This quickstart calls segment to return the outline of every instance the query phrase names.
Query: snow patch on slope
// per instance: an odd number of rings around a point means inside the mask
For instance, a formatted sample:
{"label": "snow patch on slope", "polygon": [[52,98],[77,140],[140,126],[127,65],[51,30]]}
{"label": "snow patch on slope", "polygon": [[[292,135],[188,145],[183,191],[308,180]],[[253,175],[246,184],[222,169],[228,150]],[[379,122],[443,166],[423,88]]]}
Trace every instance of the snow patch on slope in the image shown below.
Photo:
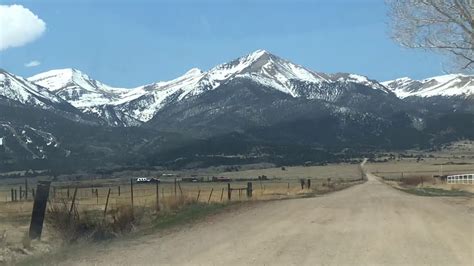
{"label": "snow patch on slope", "polygon": [[46,89],[35,85],[23,78],[9,73],[0,69],[0,96],[13,100],[17,101],[24,104],[29,104],[35,106],[41,107],[45,109],[50,108],[50,103],[63,103],[62,99],[61,99],[50,92]]}
{"label": "snow patch on slope", "polygon": [[129,89],[112,87],[90,78],[90,77],[75,69],[57,69],[38,74],[28,78],[28,80],[48,89],[69,102],[74,106],[78,108],[83,108],[100,105],[110,104],[121,98],[121,96],[129,92]]}
{"label": "snow patch on slope", "polygon": [[382,82],[383,85],[390,89],[401,99],[412,96],[421,97],[428,97],[443,96],[447,97],[458,96],[462,96],[466,97],[474,95],[474,76],[470,75],[456,74],[451,74],[447,75],[439,76],[425,79],[419,81],[408,78],[402,78],[390,81]]}

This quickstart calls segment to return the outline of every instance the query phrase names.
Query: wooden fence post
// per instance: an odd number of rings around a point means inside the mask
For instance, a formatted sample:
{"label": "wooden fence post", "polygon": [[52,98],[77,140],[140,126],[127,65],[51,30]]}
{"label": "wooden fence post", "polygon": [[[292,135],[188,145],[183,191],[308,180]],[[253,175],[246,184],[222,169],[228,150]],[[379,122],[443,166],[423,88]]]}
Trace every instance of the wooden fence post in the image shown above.
{"label": "wooden fence post", "polygon": [[29,179],[25,178],[25,200],[28,200],[28,180]]}
{"label": "wooden fence post", "polygon": [[130,179],[130,183],[131,197],[131,201],[132,213],[133,211],[134,206],[134,202],[133,187],[133,179]]}
{"label": "wooden fence post", "polygon": [[36,239],[41,237],[47,201],[48,201],[50,186],[51,181],[38,181],[37,188],[37,193],[36,193],[32,212],[32,216],[29,231],[29,239]]}
{"label": "wooden fence post", "polygon": [[109,199],[110,194],[111,190],[111,188],[109,188],[108,191],[107,195],[106,202],[104,210],[104,221],[106,217],[107,210]]}
{"label": "wooden fence post", "polygon": [[200,189],[198,190],[197,201],[199,201],[200,194],[201,190]]}
{"label": "wooden fence post", "polygon": [[157,181],[156,184],[156,211],[159,211],[160,210],[159,199],[159,185]]}
{"label": "wooden fence post", "polygon": [[99,204],[99,197],[98,190],[96,187],[95,191],[96,197],[96,204]]}
{"label": "wooden fence post", "polygon": [[176,199],[177,196],[177,180],[175,177],[174,182],[174,195]]}
{"label": "wooden fence post", "polygon": [[231,194],[232,192],[230,183],[228,183],[228,190],[227,188],[228,192],[228,199],[230,202],[231,198]]}
{"label": "wooden fence post", "polygon": [[[74,207],[76,197],[77,193],[77,188],[78,190],[77,186],[74,191],[74,192],[71,205],[68,215],[70,219],[70,217]],[[68,190],[69,192],[69,189]]]}
{"label": "wooden fence post", "polygon": [[311,187],[311,179],[307,179],[307,188],[310,189]]}
{"label": "wooden fence post", "polygon": [[210,201],[212,196],[213,190],[213,188],[211,188],[211,190],[208,200],[208,205]]}
{"label": "wooden fence post", "polygon": [[15,189],[11,188],[11,200],[12,202],[15,201],[14,196],[14,190]]}
{"label": "wooden fence post", "polygon": [[178,186],[180,191],[181,198],[183,196],[183,192],[181,186],[180,187],[180,182],[178,182]]}
{"label": "wooden fence post", "polygon": [[222,203],[223,200],[224,188],[222,188],[220,200]]}
{"label": "wooden fence post", "polygon": [[248,182],[247,185],[247,198],[251,198],[252,196],[252,190],[253,192],[252,186],[252,182]]}
{"label": "wooden fence post", "polygon": [[118,187],[118,196],[120,196],[121,192],[120,185]]}

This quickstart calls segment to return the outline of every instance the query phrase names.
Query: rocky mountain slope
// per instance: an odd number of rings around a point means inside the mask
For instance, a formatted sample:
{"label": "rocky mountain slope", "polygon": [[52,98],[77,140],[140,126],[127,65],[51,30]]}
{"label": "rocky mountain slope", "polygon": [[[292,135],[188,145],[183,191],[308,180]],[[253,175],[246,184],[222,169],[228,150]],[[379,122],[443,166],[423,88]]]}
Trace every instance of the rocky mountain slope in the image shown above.
{"label": "rocky mountain slope", "polygon": [[423,80],[415,80],[408,78],[402,78],[390,81],[382,82],[382,84],[394,92],[398,97],[402,98],[413,97],[413,96],[426,98],[439,96],[452,97],[456,96],[461,97],[472,97],[474,94],[474,76],[470,75],[456,74],[451,74],[449,75],[439,76],[425,79]]}
{"label": "rocky mountain slope", "polygon": [[67,101],[45,88],[29,81],[23,78],[10,73],[4,70],[0,69],[0,100],[5,104],[9,103],[14,105],[21,104],[50,111],[74,121],[91,124],[97,124],[101,122],[94,117],[85,114],[71,105]]}
{"label": "rocky mountain slope", "polygon": [[113,88],[90,78],[86,75],[76,70],[71,69],[57,70],[42,73],[29,78],[29,80],[47,88],[76,107],[88,113],[96,115],[114,126],[120,125],[135,126],[150,120],[164,107],[218,88],[222,85],[234,79],[248,79],[294,97],[302,97],[308,99],[321,99],[334,102],[342,98],[348,90],[353,90],[358,85],[388,94],[392,93],[378,82],[359,75],[351,74],[331,74],[317,73],[283,59],[263,50],[258,50],[248,55],[238,58],[230,62],[219,65],[206,72],[196,69],[191,69],[182,76],[170,81],[154,83],[130,89]]}
{"label": "rocky mountain slope", "polygon": [[263,50],[258,51],[217,66],[207,71],[192,69],[174,80],[154,83],[129,89],[108,86],[74,69],[53,70],[25,79],[2,70],[0,74],[0,137],[3,141],[3,152],[0,156],[0,165],[5,169],[52,167],[79,169],[91,167],[152,167],[156,166],[179,167],[197,167],[209,165],[266,162],[285,164],[297,164],[309,161],[336,161],[353,155],[376,150],[393,150],[409,148],[432,148],[449,141],[474,137],[474,106],[472,94],[472,76],[452,75],[417,81],[402,79],[381,83],[361,75],[344,73],[328,74],[315,72]]}
{"label": "rocky mountain slope", "polygon": [[129,91],[128,89],[118,88],[114,88],[95,80],[75,69],[57,69],[38,74],[28,78],[28,81],[49,89],[53,93],[57,96],[67,101],[77,108],[82,108],[107,104],[110,104],[118,100]]}
{"label": "rocky mountain slope", "polygon": [[387,88],[391,90],[400,98],[406,102],[425,110],[425,112],[429,111],[442,112],[474,112],[474,75],[451,74],[429,78],[422,80],[413,80],[409,78],[402,78],[391,81],[382,82]]}
{"label": "rocky mountain slope", "polygon": [[111,87],[91,78],[77,70],[71,69],[53,70],[30,77],[28,80],[47,88],[56,95],[66,100],[85,113],[95,116],[111,126],[138,126],[149,121],[164,108],[173,107],[188,99],[193,98],[203,93],[222,88],[234,80],[241,80],[245,79],[288,95],[294,98],[317,99],[343,106],[358,108],[364,107],[361,92],[365,93],[367,99],[376,94],[387,99],[392,103],[387,107],[393,109],[394,95],[402,99],[412,96],[431,97],[427,104],[433,106],[433,97],[442,96],[443,106],[453,106],[444,102],[445,97],[453,96],[472,97],[474,80],[472,76],[460,75],[448,75],[417,81],[406,78],[381,83],[360,75],[343,73],[331,74],[315,72],[272,54],[264,50],[258,50],[252,53],[215,67],[205,72],[195,68],[190,70],[183,75],[171,81],[159,82],[128,89]]}

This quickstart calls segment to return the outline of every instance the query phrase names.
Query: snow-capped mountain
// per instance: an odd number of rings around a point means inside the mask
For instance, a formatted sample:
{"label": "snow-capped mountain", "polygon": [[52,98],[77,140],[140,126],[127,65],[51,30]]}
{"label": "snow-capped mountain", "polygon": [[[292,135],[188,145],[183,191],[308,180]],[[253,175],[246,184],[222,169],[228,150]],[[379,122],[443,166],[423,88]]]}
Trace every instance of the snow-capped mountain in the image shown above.
{"label": "snow-capped mountain", "polygon": [[429,97],[435,95],[465,95],[472,94],[473,87],[472,76],[456,75],[437,77],[420,81],[411,80],[406,78],[380,83],[361,75],[345,73],[327,74],[313,71],[272,54],[264,50],[258,50],[247,55],[217,66],[207,71],[194,68],[177,78],[169,81],[158,82],[130,89],[112,87],[95,80],[75,69],[67,69],[53,70],[33,76],[28,79],[39,86],[48,88],[51,92],[67,101],[85,113],[94,115],[112,126],[136,126],[149,121],[166,106],[174,105],[184,100],[195,97],[207,92],[222,88],[227,84],[237,80],[246,80],[288,95],[294,98],[313,99],[323,100],[335,104],[341,104],[346,107],[359,105],[368,97],[376,98],[385,95],[390,99],[396,95],[400,98],[411,96]]}
{"label": "snow-capped mountain", "polygon": [[54,94],[67,101],[72,105],[87,114],[97,117],[106,123],[111,126],[139,126],[141,122],[125,113],[123,113],[117,108],[112,107],[141,95],[134,96],[141,91],[136,90],[112,87],[101,82],[91,78],[87,75],[76,69],[57,69],[38,74],[27,79],[40,86],[48,88]]}
{"label": "snow-capped mountain", "polygon": [[32,83],[25,79],[21,77],[12,74],[4,70],[0,69],[0,97],[2,96],[7,99],[16,101],[21,103],[39,107],[43,109],[49,109],[54,108],[55,105],[67,104],[67,102],[54,94],[47,89]]}
{"label": "snow-capped mountain", "polygon": [[452,74],[449,75],[446,75],[429,78],[422,80],[413,80],[406,77],[390,81],[382,82],[382,84],[391,90],[401,99],[413,96],[426,98],[440,96],[451,97],[455,96],[460,97],[466,97],[474,95],[474,75]]}
{"label": "snow-capped mountain", "polygon": [[234,79],[248,79],[265,86],[270,87],[293,97],[303,97],[309,99],[322,99],[335,102],[347,89],[352,89],[351,85],[361,85],[387,94],[392,93],[377,82],[360,75],[350,74],[331,74],[317,73],[278,57],[264,50],[257,50],[251,54],[217,66],[206,72],[194,68],[178,78],[167,82],[160,82],[144,86],[133,90],[120,100],[114,103],[118,109],[143,122],[150,120],[158,111],[166,105],[213,90]]}
{"label": "snow-capped mountain", "polygon": [[121,96],[131,91],[128,89],[111,87],[96,80],[92,79],[87,75],[75,69],[57,69],[38,74],[28,78],[29,81],[41,86],[47,88],[58,96],[66,100],[74,106],[81,109],[84,108],[101,105],[110,104],[122,98]]}
{"label": "snow-capped mountain", "polygon": [[0,105],[4,104],[11,105],[19,105],[25,107],[32,107],[47,110],[69,120],[89,124],[96,124],[103,123],[95,117],[89,115],[74,107],[70,103],[49,90],[37,84],[31,82],[23,78],[10,73],[4,70],[0,69]]}
{"label": "snow-capped mountain", "polygon": [[222,81],[228,80],[234,78],[248,78],[267,86],[272,87],[294,97],[317,98],[326,98],[319,92],[310,95],[306,95],[299,90],[299,85],[302,83],[312,84],[315,88],[323,88],[323,84],[350,83],[355,83],[369,86],[374,89],[389,92],[377,82],[369,80],[367,77],[353,74],[328,74],[315,72],[272,54],[264,50],[257,50],[249,55],[235,60],[229,63],[218,66],[210,71],[208,75],[209,83],[219,85],[223,83]]}
{"label": "snow-capped mountain", "polygon": [[[239,158],[243,158],[243,163],[270,162],[281,164],[297,164],[313,160],[324,161],[343,151],[351,152],[378,150],[396,150],[408,148],[431,148],[436,144],[462,139],[473,139],[474,113],[472,99],[472,76],[452,75],[418,81],[401,79],[381,84],[364,76],[345,73],[327,74],[315,72],[265,51],[260,50],[205,71],[194,68],[174,80],[154,83],[130,89],[111,87],[73,69],[54,70],[36,75],[27,80],[4,71],[0,71],[0,134],[7,156],[0,157],[0,168],[21,169],[30,163],[32,168],[62,167],[73,170],[97,167],[145,166],[198,167],[202,163],[216,164],[239,163]],[[216,155],[230,156],[231,160],[216,160]]]}
{"label": "snow-capped mountain", "polygon": [[163,82],[159,82],[143,86],[133,89],[119,100],[114,103],[116,109],[121,111],[140,121],[145,122],[149,120],[165,105],[170,102],[180,100],[187,96],[192,94],[199,85],[199,81],[203,78],[204,73],[200,69],[193,68],[180,77],[170,81]]}

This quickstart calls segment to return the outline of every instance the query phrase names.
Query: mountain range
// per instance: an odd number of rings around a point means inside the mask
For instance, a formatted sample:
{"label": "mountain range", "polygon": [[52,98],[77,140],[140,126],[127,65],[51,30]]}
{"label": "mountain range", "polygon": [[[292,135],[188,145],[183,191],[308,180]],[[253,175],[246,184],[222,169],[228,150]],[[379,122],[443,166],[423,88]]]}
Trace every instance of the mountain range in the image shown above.
{"label": "mountain range", "polygon": [[93,79],[76,69],[51,70],[25,79],[0,69],[0,135],[4,140],[0,164],[9,169],[17,169],[25,166],[39,168],[59,162],[71,169],[103,166],[105,161],[111,165],[194,167],[207,165],[267,161],[283,164],[324,161],[343,158],[352,154],[383,149],[429,148],[449,141],[474,137],[474,76],[454,74],[430,78],[418,81],[406,78],[380,82],[361,75],[345,73],[328,74],[313,71],[263,50],[257,51],[206,71],[194,68],[177,78],[170,81],[152,83],[134,88],[115,88]]}

